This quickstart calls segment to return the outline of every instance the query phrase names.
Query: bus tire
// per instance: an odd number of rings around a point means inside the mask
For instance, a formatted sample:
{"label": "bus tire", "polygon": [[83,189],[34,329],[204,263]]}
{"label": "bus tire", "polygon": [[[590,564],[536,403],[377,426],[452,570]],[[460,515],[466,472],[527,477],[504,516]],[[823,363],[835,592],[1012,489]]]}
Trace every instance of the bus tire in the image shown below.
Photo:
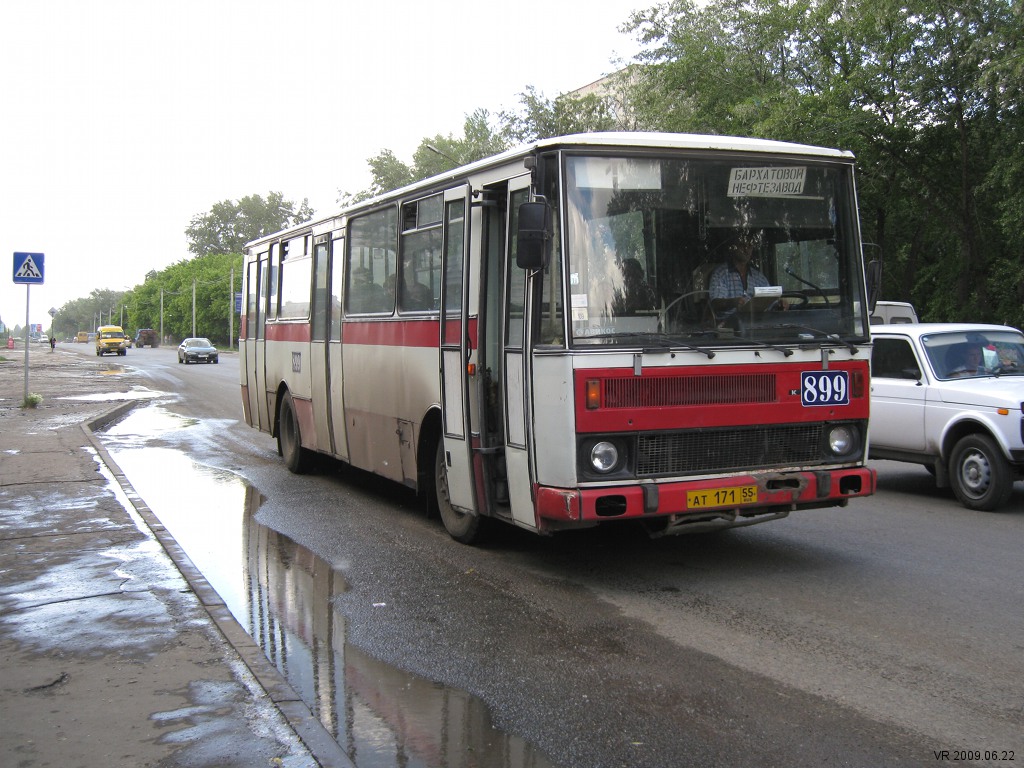
{"label": "bus tire", "polygon": [[278,450],[287,468],[295,474],[303,474],[309,469],[310,461],[309,450],[302,448],[300,430],[292,397],[289,392],[285,392],[280,405],[278,421]]}
{"label": "bus tire", "polygon": [[997,443],[986,434],[969,434],[957,442],[951,454],[949,470],[951,485],[956,496],[965,507],[975,510],[992,511],[1003,505],[1008,499],[1013,490],[1013,479],[1009,465]]}
{"label": "bus tire", "polygon": [[434,470],[434,489],[439,513],[445,528],[451,537],[462,544],[472,544],[480,534],[481,516],[461,512],[453,508],[451,504],[447,476],[445,454],[443,440],[438,440]]}

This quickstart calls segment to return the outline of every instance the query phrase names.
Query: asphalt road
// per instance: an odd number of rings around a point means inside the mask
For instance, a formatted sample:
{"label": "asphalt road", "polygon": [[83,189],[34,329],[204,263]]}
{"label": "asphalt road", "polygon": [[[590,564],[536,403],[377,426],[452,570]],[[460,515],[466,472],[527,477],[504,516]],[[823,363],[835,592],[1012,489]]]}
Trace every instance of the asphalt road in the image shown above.
{"label": "asphalt road", "polygon": [[1024,582],[1020,570],[1024,525],[1024,482],[1000,514],[965,510],[920,467],[878,461],[880,493],[842,509],[794,513],[789,519],[725,533],[653,541],[622,526],[545,539],[511,529],[484,546],[469,548],[450,541],[438,521],[425,519],[409,491],[326,461],[313,475],[292,477],[281,464],[274,441],[242,424],[236,356],[224,355],[219,366],[178,365],[172,348],[131,350],[124,362],[143,371],[155,389],[168,393],[166,408],[213,425],[177,444],[197,461],[239,473],[264,496],[257,518],[343,571],[347,589],[332,599],[347,621],[348,640],[379,660],[477,695],[490,705],[497,725],[535,744],[562,766],[919,765],[958,762],[1012,766],[1024,762]]}

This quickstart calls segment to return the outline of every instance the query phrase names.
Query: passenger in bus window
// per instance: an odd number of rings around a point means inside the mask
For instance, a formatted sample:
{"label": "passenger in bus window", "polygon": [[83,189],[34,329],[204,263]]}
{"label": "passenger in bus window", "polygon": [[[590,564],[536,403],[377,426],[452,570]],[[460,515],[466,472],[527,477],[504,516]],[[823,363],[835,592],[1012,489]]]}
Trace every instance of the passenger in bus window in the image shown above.
{"label": "passenger in bus window", "polygon": [[384,281],[384,288],[387,306],[392,309],[395,307],[396,299],[397,274],[394,273],[387,276]]}
{"label": "passenger in bus window", "polygon": [[364,267],[353,270],[349,294],[349,311],[353,313],[368,313],[385,311],[387,302],[384,288],[377,284],[372,282],[370,270]]}
{"label": "passenger in bus window", "polygon": [[[410,276],[407,268],[403,275],[398,298],[398,308],[403,311],[420,311],[433,309],[433,296],[429,287],[416,281],[414,276]],[[385,282],[386,291],[393,304],[397,279],[397,275],[390,275]]]}
{"label": "passenger in bus window", "polygon": [[419,282],[413,280],[410,285],[403,281],[402,288],[402,292],[399,303],[400,309],[408,311],[417,311],[433,309],[433,298],[432,293],[429,287]]}

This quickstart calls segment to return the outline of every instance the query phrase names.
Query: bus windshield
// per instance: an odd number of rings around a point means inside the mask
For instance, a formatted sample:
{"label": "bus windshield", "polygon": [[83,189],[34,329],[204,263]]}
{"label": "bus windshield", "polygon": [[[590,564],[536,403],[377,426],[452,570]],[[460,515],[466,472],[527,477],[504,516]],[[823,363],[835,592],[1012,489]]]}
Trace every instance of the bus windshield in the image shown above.
{"label": "bus windshield", "polygon": [[807,343],[813,340],[864,338],[868,332],[851,165],[805,157],[721,156],[694,158],[570,155],[565,162],[565,225],[568,303],[571,313],[571,337],[574,345],[740,344],[755,340],[766,343]]}

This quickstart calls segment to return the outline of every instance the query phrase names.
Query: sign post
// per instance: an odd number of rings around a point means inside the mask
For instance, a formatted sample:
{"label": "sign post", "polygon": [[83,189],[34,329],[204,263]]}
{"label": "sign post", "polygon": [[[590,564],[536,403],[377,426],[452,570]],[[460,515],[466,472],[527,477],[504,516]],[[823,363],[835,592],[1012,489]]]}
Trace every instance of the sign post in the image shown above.
{"label": "sign post", "polygon": [[26,285],[26,306],[24,372],[24,392],[23,403],[27,403],[29,392],[29,349],[30,345],[29,318],[30,289],[33,284],[42,284],[44,280],[44,267],[45,257],[44,253],[14,252],[13,265],[13,283]]}

